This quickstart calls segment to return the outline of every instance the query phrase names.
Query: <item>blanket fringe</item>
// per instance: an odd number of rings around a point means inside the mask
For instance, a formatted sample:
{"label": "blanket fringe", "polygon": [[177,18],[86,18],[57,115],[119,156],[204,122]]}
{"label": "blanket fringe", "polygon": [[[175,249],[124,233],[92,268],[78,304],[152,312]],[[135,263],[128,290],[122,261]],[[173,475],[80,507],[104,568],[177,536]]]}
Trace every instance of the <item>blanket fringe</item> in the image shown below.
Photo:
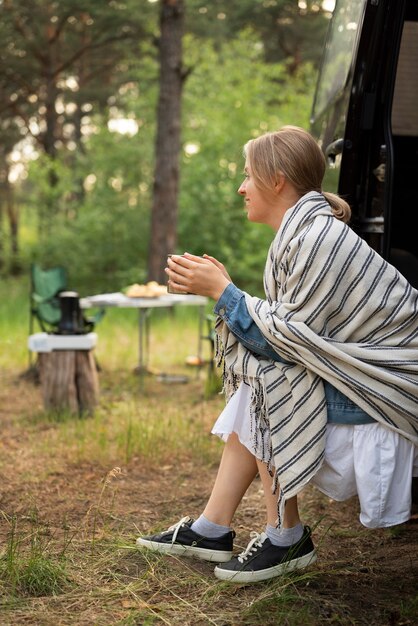
{"label": "blanket fringe", "polygon": [[280,487],[279,490],[279,495],[277,505],[277,509],[278,517],[276,523],[276,527],[280,530],[283,526],[284,515],[285,511],[286,501],[285,496],[283,491]]}

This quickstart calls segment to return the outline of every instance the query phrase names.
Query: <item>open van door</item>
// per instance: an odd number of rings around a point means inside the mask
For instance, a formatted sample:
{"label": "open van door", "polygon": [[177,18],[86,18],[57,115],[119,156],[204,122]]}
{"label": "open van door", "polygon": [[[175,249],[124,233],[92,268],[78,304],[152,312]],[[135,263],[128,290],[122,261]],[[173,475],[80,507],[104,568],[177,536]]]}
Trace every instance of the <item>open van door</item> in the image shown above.
{"label": "open van door", "polygon": [[324,190],[335,191],[349,202],[353,212],[352,226],[368,243],[402,272],[413,286],[418,287],[418,240],[415,215],[418,211],[418,2],[411,0],[336,0],[327,38],[311,116],[311,131],[318,140],[326,156],[329,166],[324,184]]}

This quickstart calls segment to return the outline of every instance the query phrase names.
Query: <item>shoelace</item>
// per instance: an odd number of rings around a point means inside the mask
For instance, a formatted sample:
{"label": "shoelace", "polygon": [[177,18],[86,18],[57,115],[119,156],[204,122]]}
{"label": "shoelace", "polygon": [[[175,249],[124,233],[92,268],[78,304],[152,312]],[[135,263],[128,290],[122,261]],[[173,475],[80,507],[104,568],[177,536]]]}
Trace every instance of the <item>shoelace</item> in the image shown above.
{"label": "shoelace", "polygon": [[165,531],[163,531],[163,535],[168,533],[173,532],[172,543],[173,544],[174,544],[177,537],[178,533],[183,525],[190,520],[190,517],[186,516],[185,516],[178,522],[172,526],[170,527]]}
{"label": "shoelace", "polygon": [[258,548],[262,547],[263,543],[266,537],[254,531],[249,534],[253,539],[249,543],[246,548],[242,553],[237,556],[238,560],[242,563],[250,557],[252,553],[256,552]]}

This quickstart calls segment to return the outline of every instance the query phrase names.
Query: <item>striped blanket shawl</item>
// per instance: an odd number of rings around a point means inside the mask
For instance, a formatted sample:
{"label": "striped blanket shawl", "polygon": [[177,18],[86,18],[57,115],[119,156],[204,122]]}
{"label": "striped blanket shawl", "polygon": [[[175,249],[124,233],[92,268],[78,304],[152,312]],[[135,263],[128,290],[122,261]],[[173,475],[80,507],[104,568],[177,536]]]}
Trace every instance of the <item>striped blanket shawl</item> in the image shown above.
{"label": "striped blanket shawl", "polygon": [[310,192],[288,211],[270,247],[264,273],[265,301],[245,294],[248,311],[264,336],[286,363],[274,362],[255,355],[238,342],[221,318],[217,319],[218,355],[224,366],[224,388],[227,402],[244,379],[252,388],[250,412],[254,437],[263,448],[263,460],[267,462],[274,476],[273,489],[280,485],[279,520],[280,525],[285,500],[297,494],[321,466],[324,455],[327,416],[323,379],[328,381],[379,422],[397,431],[418,445],[418,294],[399,272],[374,251],[344,223],[336,219],[322,194]]}

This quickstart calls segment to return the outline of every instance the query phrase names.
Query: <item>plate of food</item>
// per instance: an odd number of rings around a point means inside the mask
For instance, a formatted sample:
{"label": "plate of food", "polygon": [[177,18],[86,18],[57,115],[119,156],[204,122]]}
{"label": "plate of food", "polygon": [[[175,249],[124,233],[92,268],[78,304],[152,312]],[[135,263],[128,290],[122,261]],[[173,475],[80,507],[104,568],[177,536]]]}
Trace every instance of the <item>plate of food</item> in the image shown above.
{"label": "plate of food", "polygon": [[162,285],[155,281],[150,281],[143,284],[135,283],[126,287],[123,291],[126,296],[132,298],[156,298],[167,294],[167,287],[164,285]]}

